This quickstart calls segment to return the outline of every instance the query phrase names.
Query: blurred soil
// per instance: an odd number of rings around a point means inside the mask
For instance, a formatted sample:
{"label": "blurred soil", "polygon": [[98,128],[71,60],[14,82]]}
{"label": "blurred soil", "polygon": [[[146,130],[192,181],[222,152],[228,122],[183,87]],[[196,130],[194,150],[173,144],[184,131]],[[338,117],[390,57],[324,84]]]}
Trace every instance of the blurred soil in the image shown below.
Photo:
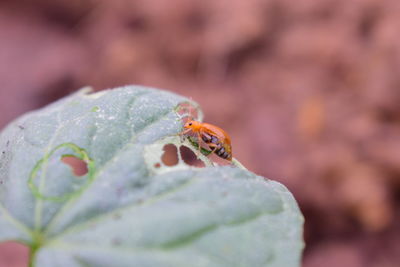
{"label": "blurred soil", "polygon": [[[283,183],[294,193],[306,218],[304,266],[395,267],[400,261],[400,74],[400,1],[396,0],[246,0],[202,0],[115,0],[1,0],[0,8],[0,127],[4,126],[18,115],[43,105],[86,85],[91,85],[97,90],[128,84],[140,84],[168,89],[191,97],[202,105],[207,121],[220,126],[231,134],[235,156],[246,166],[257,173]],[[27,258],[26,250],[14,244],[2,244],[0,248],[0,266],[21,266],[18,260]]]}

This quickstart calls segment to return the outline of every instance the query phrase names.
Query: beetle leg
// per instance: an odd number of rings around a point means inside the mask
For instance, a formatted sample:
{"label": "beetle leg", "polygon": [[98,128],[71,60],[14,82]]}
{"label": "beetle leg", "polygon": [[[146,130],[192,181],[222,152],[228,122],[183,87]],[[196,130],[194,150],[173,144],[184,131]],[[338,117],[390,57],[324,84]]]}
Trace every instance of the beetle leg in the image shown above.
{"label": "beetle leg", "polygon": [[210,143],[208,144],[207,144],[210,148],[211,149],[211,153],[209,154],[215,153],[216,149],[218,148],[218,144]]}
{"label": "beetle leg", "polygon": [[188,133],[193,129],[187,129],[182,132],[178,134],[180,135],[183,135]]}
{"label": "beetle leg", "polygon": [[201,143],[202,141],[200,133],[198,131],[197,135],[198,143],[198,152],[197,156],[199,159],[199,157],[201,153]]}
{"label": "beetle leg", "polygon": [[189,133],[192,129],[188,129],[184,130],[184,131],[179,133],[180,138],[181,142],[184,140],[184,135]]}

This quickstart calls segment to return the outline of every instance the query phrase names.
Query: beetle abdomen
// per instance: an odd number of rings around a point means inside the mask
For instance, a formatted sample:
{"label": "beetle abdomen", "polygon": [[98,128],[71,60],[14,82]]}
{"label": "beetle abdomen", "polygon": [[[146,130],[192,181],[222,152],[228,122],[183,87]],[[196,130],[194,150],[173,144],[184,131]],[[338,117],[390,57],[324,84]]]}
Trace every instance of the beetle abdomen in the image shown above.
{"label": "beetle abdomen", "polygon": [[220,146],[216,149],[215,153],[220,157],[226,159],[227,159],[231,156],[230,155],[221,144],[219,144]]}
{"label": "beetle abdomen", "polygon": [[210,146],[210,148],[213,152],[215,149],[215,153],[220,157],[224,159],[228,159],[231,157],[229,152],[227,151],[226,150],[224,146],[219,140],[216,136],[211,135],[207,133],[202,133],[201,137],[203,141],[207,144],[213,144],[217,146]]}

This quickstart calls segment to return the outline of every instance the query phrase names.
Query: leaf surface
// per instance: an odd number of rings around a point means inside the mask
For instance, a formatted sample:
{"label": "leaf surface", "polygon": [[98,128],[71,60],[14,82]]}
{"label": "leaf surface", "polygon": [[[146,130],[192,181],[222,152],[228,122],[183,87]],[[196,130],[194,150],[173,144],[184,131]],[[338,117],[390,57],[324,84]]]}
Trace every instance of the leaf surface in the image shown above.
{"label": "leaf surface", "polygon": [[[279,183],[265,179],[239,167],[229,166],[214,166],[205,156],[199,155],[207,167],[198,168],[185,164],[181,158],[176,166],[165,166],[161,160],[164,144],[185,145],[195,150],[189,141],[181,141],[177,134],[182,131],[182,121],[177,112],[178,106],[187,103],[196,104],[183,97],[160,90],[134,86],[129,86],[95,93],[83,90],[39,110],[24,115],[6,127],[0,135],[0,241],[15,240],[31,245],[33,251],[32,266],[161,266],[299,266],[303,247],[302,234],[303,218],[293,197],[287,189]],[[75,176],[70,167],[61,161],[62,157],[71,155],[85,161],[88,167],[87,175],[80,177]]]}

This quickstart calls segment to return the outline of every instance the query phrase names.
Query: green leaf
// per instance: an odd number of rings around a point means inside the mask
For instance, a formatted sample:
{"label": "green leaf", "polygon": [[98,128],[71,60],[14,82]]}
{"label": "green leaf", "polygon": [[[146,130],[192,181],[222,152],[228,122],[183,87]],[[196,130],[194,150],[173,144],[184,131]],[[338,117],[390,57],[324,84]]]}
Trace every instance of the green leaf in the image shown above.
{"label": "green leaf", "polygon": [[[179,155],[179,163],[173,166],[165,166],[161,160],[164,145],[186,146],[196,152],[196,146],[191,139],[181,140],[178,134],[182,131],[182,120],[179,107],[185,104],[198,108],[197,104],[183,97],[164,91],[142,87],[129,86],[91,94],[87,88],[43,108],[20,117],[5,128],[0,135],[0,241],[11,240],[22,242],[31,247],[31,266],[138,266],[142,267],[217,266],[299,266],[303,247],[302,234],[303,218],[293,197],[283,185],[256,175],[242,168],[240,164],[229,166],[215,166],[204,154],[197,155],[206,164],[205,169],[187,165]],[[73,156],[86,162],[89,171],[82,177],[76,177],[69,166],[60,160],[67,156]]]}

